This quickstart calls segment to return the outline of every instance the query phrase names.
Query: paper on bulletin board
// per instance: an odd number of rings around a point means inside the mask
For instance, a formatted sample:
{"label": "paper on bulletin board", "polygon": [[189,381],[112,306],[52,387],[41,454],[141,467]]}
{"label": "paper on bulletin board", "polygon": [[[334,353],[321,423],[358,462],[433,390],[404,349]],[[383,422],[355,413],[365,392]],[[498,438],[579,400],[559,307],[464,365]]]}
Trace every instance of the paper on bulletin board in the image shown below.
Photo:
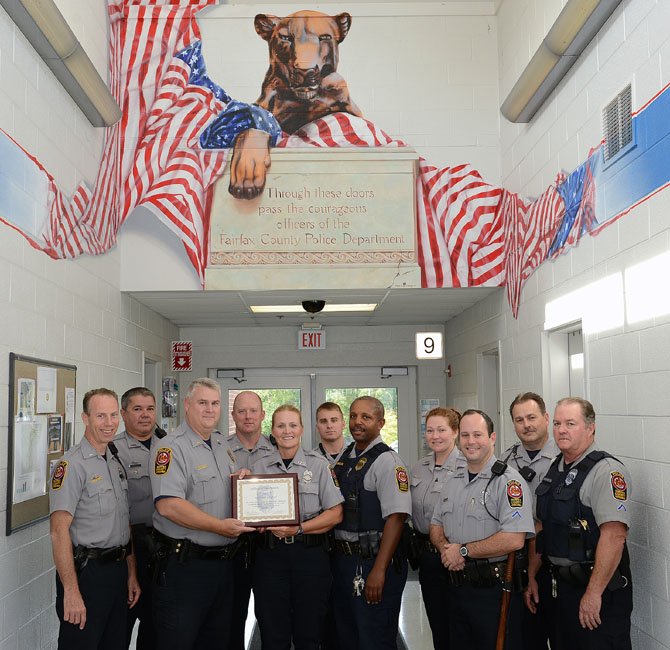
{"label": "paper on bulletin board", "polygon": [[47,416],[36,415],[33,420],[21,420],[17,418],[14,424],[14,470],[13,503],[20,503],[46,494],[46,464],[45,460],[47,449]]}
{"label": "paper on bulletin board", "polygon": [[51,367],[41,366],[37,368],[37,413],[53,413],[56,409],[57,381],[57,368]]}
{"label": "paper on bulletin board", "polygon": [[35,413],[35,380],[27,378],[18,378],[18,408],[17,417],[21,420],[32,420]]}
{"label": "paper on bulletin board", "polygon": [[63,452],[63,421],[61,415],[48,415],[48,453]]}

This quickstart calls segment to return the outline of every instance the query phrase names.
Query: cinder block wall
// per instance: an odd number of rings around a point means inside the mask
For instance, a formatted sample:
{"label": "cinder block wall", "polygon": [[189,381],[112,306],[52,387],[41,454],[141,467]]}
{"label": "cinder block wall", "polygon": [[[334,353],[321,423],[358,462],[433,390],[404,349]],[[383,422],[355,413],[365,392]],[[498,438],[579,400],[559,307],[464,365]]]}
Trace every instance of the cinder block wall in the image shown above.
{"label": "cinder block wall", "polygon": [[[447,324],[446,353],[455,375],[446,381],[449,399],[462,406],[477,404],[476,350],[499,340],[501,344],[503,413],[515,394],[523,390],[546,391],[541,343],[545,330],[545,309],[553,301],[579,290],[595,291],[577,316],[583,320],[586,390],[598,413],[597,436],[600,445],[622,459],[632,471],[635,520],[630,535],[635,591],[633,646],[639,650],[670,648],[668,569],[670,537],[670,313],[637,321],[628,306],[627,269],[670,251],[670,193],[666,190],[644,203],[594,238],[588,237],[560,259],[543,265],[529,280],[523,292],[519,319],[513,319],[503,294],[492,296]],[[638,109],[670,81],[669,2],[634,0],[621,5],[529,126],[501,122],[501,157],[503,186],[527,196],[538,194],[552,184],[559,169],[571,170],[587,158],[590,148],[601,142],[601,108],[628,83],[633,82],[633,109]],[[565,3],[558,0],[504,0],[498,12],[500,95],[503,99]],[[649,285],[648,302],[667,292],[664,276]],[[613,288],[609,293],[599,292],[596,283],[607,278]],[[608,325],[606,314],[618,303],[621,307]],[[509,443],[514,435],[507,417],[505,437]],[[566,324],[576,316],[566,309]]]}
{"label": "cinder block wall", "polygon": [[[58,627],[53,604],[55,597],[54,573],[47,522],[42,522],[8,536],[4,536],[7,498],[8,448],[8,388],[9,352],[77,365],[77,418],[81,410],[81,400],[86,390],[105,385],[120,393],[142,381],[143,351],[168,364],[170,340],[177,338],[177,330],[169,322],[119,292],[119,251],[96,258],[85,258],[75,261],[54,261],[34,249],[10,228],[1,226],[0,235],[0,531],[0,650],[55,648]],[[40,160],[66,192],[72,192],[82,179],[92,185],[98,167],[104,131],[92,127],[2,9],[0,9],[0,127]],[[106,57],[106,15],[103,1],[81,4],[72,24],[82,41],[96,42]],[[82,437],[83,427],[79,419],[76,431],[77,441]],[[92,46],[92,57],[99,66],[100,53]]]}

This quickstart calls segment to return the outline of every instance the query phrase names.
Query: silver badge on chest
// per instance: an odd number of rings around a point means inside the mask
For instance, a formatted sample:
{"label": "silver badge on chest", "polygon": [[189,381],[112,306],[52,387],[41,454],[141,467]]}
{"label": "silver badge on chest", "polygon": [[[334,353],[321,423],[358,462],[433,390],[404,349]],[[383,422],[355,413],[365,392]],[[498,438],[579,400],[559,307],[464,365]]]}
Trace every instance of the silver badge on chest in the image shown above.
{"label": "silver badge on chest", "polygon": [[565,485],[568,486],[572,484],[576,477],[578,472],[578,468],[574,468],[569,471],[564,481]]}
{"label": "silver badge on chest", "polygon": [[309,470],[305,470],[303,474],[303,480],[305,483],[309,483],[313,480],[313,475],[311,471]]}

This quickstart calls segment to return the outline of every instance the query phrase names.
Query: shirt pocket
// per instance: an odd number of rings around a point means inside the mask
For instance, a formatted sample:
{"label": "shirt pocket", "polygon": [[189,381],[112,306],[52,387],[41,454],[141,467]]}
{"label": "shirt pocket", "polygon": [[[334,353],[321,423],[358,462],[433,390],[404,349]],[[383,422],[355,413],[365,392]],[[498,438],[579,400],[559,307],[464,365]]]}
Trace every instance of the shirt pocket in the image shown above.
{"label": "shirt pocket", "polygon": [[313,517],[319,514],[322,509],[321,507],[318,484],[312,482],[308,483],[301,483],[299,485],[299,490],[301,514],[301,520],[305,520]]}
{"label": "shirt pocket", "polygon": [[93,483],[89,482],[86,486],[87,494],[92,504],[93,509],[97,511],[101,515],[109,515],[114,512],[116,505],[116,499],[112,485],[101,481]]}
{"label": "shirt pocket", "polygon": [[193,475],[194,491],[194,499],[197,504],[203,505],[211,503],[216,500],[218,492],[218,487],[216,477],[213,472],[198,472]]}
{"label": "shirt pocket", "polygon": [[[485,509],[481,504],[477,504],[474,508],[470,509],[466,516],[465,533],[466,538],[472,538],[468,541],[476,541],[485,539],[496,533],[499,529],[499,524]],[[489,509],[493,511],[490,504]]]}

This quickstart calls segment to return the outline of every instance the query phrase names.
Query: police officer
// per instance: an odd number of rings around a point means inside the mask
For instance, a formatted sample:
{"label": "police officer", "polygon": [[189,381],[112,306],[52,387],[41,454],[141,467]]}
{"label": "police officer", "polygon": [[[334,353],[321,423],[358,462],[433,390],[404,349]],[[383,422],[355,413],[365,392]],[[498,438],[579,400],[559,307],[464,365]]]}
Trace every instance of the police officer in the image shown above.
{"label": "police officer", "polygon": [[[273,455],[275,450],[268,438],[260,433],[265,414],[260,396],[253,391],[241,391],[235,397],[231,413],[236,430],[229,436],[228,442],[236,460],[237,468],[251,469],[255,462],[269,455]],[[250,563],[252,552],[251,546],[256,534],[240,536],[240,548],[233,560],[235,575],[230,640],[230,650],[245,650],[244,634],[252,586],[252,579]]]}
{"label": "police officer", "polygon": [[[535,494],[535,490],[547,472],[552,462],[558,453],[558,449],[552,437],[549,436],[549,418],[543,398],[535,392],[525,392],[516,396],[510,405],[509,410],[518,440],[502,454],[503,461],[517,469],[528,484],[531,496]],[[523,608],[523,638],[525,650],[546,650],[550,634],[551,613],[547,609],[552,606],[550,587],[551,583],[548,570],[542,566],[537,574],[539,601],[530,603],[532,608]],[[527,541],[527,547],[522,553],[536,553],[536,539],[532,538]],[[537,523],[534,506],[533,511]],[[536,530],[540,528],[536,522]]]}
{"label": "police officer", "polygon": [[121,399],[121,415],[126,429],[116,436],[113,443],[118,451],[118,455],[125,468],[128,481],[128,492],[132,538],[137,567],[137,576],[142,592],[136,607],[129,611],[127,623],[127,646],[129,648],[136,619],[140,621],[136,645],[137,650],[153,650],[156,646],[152,615],[151,597],[152,583],[149,568],[151,557],[151,542],[149,536],[152,530],[152,520],[154,509],[149,468],[151,443],[154,436],[159,439],[165,436],[165,431],[156,428],[156,406],[154,394],[147,387],[135,387],[125,392]]}
{"label": "police officer", "polygon": [[314,450],[322,454],[327,460],[332,467],[339,461],[343,454],[346,446],[343,433],[345,426],[344,416],[339,405],[329,401],[321,404],[316,411],[316,428],[320,438],[320,442]]}
{"label": "police officer", "polygon": [[140,595],[140,589],[136,578],[134,557],[131,552],[126,478],[121,463],[107,448],[119,428],[118,395],[109,389],[99,388],[87,392],[84,397],[82,419],[85,425],[84,437],[81,443],[71,448],[55,466],[50,483],[50,530],[56,571],[56,610],[60,623],[58,649],[111,650],[125,648],[125,635],[118,631],[125,630],[127,607],[134,607]]}
{"label": "police officer", "polygon": [[432,409],[425,417],[425,440],[432,452],[419,460],[412,469],[411,476],[413,539],[412,544],[418,565],[421,592],[432,633],[434,649],[443,650],[449,649],[449,627],[446,570],[442,564],[439,551],[429,540],[430,526],[435,506],[438,501],[444,480],[458,468],[465,466],[465,460],[455,444],[458,433],[460,414],[452,408],[439,407]]}
{"label": "police officer", "polygon": [[277,444],[277,452],[254,463],[253,474],[273,474],[296,473],[298,477],[300,525],[271,526],[263,532],[257,546],[253,568],[253,582],[256,616],[259,624],[263,650],[286,650],[292,646],[297,650],[319,650],[332,580],[328,550],[328,539],[326,533],[342,520],[342,495],[335,484],[327,462],[316,452],[303,450],[300,446],[303,428],[300,410],[291,405],[282,405],[272,415],[272,432]]}
{"label": "police officer", "polygon": [[[328,462],[331,468],[340,460],[346,448],[344,436],[345,420],[340,406],[334,402],[328,401],[320,404],[316,411],[316,428],[321,442],[313,450],[319,452]],[[329,604],[324,625],[324,631],[321,646],[322,650],[339,650],[333,607],[333,599],[331,594]]]}
{"label": "police officer", "polygon": [[153,517],[154,533],[158,546],[157,584],[153,596],[154,621],[157,634],[157,645],[163,649],[186,650],[197,648],[228,648],[232,600],[233,566],[231,559],[236,549],[235,539],[242,533],[254,531],[241,521],[231,518],[231,474],[235,468],[234,457],[224,437],[216,428],[221,412],[220,386],[210,378],[193,380],[188,389],[184,401],[185,420],[174,432],[153,444],[151,481],[156,510]]}
{"label": "police officer", "polygon": [[[430,527],[431,541],[440,549],[442,562],[450,573],[448,587],[451,647],[484,650],[495,648],[508,555],[523,547],[526,535],[534,533],[531,501],[526,483],[516,470],[495,459],[494,450],[496,436],[491,419],[482,411],[471,409],[463,412],[459,427],[459,444],[468,466],[458,469],[446,479]],[[506,649],[513,650],[521,647],[520,622],[522,604],[521,590],[511,594],[507,631]]]}
{"label": "police officer", "polygon": [[344,519],[335,529],[333,592],[335,616],[340,646],[351,650],[376,649],[396,649],[397,630],[402,594],[407,577],[407,562],[403,549],[399,548],[406,518],[412,512],[407,471],[401,458],[382,442],[380,434],[385,422],[383,404],[374,397],[364,396],[356,399],[350,406],[349,428],[354,441],[334,468],[344,499]]}
{"label": "police officer", "polygon": [[[627,650],[631,649],[630,622],[632,607],[632,586],[626,538],[631,519],[630,506],[630,477],[623,464],[595,446],[595,414],[592,404],[585,399],[570,397],[557,402],[553,422],[554,436],[561,453],[553,463],[537,490],[537,513],[542,525],[544,542],[543,558],[551,573],[553,595],[556,600],[554,625],[557,642],[551,647],[583,650]],[[526,601],[537,601],[538,593],[534,577],[538,562],[531,563]]]}

